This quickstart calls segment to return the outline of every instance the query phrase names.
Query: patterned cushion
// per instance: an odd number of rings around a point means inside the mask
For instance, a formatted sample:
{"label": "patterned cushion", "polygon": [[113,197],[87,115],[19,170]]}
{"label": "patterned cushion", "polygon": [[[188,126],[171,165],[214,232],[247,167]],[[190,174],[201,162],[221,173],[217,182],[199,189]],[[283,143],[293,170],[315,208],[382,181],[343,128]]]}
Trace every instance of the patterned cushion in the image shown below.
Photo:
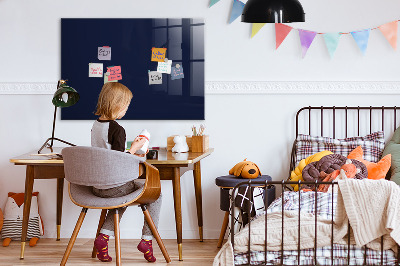
{"label": "patterned cushion", "polygon": [[308,135],[299,134],[296,140],[295,156],[295,160],[296,166],[303,159],[316,153],[324,150],[328,150],[334,153],[339,154],[346,156],[354,149],[358,146],[361,146],[364,151],[364,159],[368,161],[374,162],[378,162],[380,160],[384,147],[384,135],[383,131],[379,131],[370,134],[363,137],[354,137],[342,139],[335,139],[327,137],[312,136]]}

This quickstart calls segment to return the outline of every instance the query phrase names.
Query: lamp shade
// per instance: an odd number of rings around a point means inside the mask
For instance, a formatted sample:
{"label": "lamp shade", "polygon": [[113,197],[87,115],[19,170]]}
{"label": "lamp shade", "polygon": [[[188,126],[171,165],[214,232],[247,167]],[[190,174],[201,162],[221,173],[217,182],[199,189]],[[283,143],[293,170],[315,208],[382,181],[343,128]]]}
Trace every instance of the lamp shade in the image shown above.
{"label": "lamp shade", "polygon": [[253,23],[280,23],[301,22],[305,22],[305,16],[303,8],[301,4],[298,0],[249,0],[245,5],[242,14],[242,22]]}
{"label": "lamp shade", "polygon": [[57,107],[68,107],[73,105],[78,101],[80,97],[77,91],[71,87],[67,86],[65,83],[60,85],[55,93],[54,93],[52,101],[53,105]]}

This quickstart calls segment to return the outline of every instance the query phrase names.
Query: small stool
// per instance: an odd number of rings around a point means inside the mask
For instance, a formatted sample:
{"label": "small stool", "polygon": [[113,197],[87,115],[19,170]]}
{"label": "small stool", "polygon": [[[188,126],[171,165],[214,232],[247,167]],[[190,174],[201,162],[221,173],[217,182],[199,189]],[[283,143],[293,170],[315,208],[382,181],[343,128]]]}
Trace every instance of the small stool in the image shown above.
{"label": "small stool", "polygon": [[[237,177],[233,175],[228,175],[226,176],[221,176],[216,178],[215,181],[216,185],[220,187],[220,209],[225,212],[225,216],[223,221],[220,235],[217,247],[220,248],[224,239],[229,220],[230,210],[230,199],[229,197],[230,193],[230,189],[233,189],[237,184],[251,180],[252,181],[261,181],[265,182],[266,180],[273,181],[271,177],[267,175],[262,175],[254,179],[248,179]],[[272,203],[275,199],[275,186],[271,186],[268,190],[267,206]]]}

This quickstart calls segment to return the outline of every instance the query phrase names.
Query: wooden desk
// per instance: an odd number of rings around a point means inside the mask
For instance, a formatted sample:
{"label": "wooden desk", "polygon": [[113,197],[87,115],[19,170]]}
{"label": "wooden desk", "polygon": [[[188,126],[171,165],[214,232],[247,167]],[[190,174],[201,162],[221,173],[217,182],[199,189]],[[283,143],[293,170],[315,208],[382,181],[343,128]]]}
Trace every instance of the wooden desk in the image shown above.
{"label": "wooden desk", "polygon": [[[179,260],[182,260],[182,222],[181,195],[180,178],[187,170],[193,170],[194,185],[197,211],[200,241],[203,241],[203,227],[202,204],[201,179],[201,174],[200,161],[212,153],[214,149],[210,149],[203,153],[190,153],[175,154],[171,152],[167,152],[166,149],[160,149],[157,160],[147,160],[147,162],[158,168],[161,180],[171,180],[173,184],[173,190],[175,214]],[[25,248],[28,223],[34,179],[44,179],[57,178],[57,240],[60,240],[60,233],[62,208],[64,177],[63,160],[54,156],[42,156],[36,155],[37,151],[32,152],[10,159],[10,162],[16,165],[26,165],[25,193],[22,230],[21,243],[21,253],[20,258],[24,259],[24,252]],[[61,148],[54,148],[54,151],[60,153]],[[51,152],[44,149],[42,153]]]}

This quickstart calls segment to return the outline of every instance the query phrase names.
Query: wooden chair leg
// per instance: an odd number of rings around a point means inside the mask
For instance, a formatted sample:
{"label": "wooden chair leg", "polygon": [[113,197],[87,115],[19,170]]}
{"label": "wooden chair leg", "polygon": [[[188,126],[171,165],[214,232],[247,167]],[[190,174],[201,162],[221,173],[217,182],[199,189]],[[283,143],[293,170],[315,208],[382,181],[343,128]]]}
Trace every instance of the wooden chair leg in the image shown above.
{"label": "wooden chair leg", "polygon": [[221,248],[223,240],[224,240],[224,238],[228,224],[229,220],[229,211],[226,211],[225,214],[223,222],[221,229],[219,240],[217,246],[217,248]]}
{"label": "wooden chair leg", "polygon": [[141,207],[145,217],[145,219],[151,230],[153,235],[155,238],[164,257],[167,263],[170,263],[171,261],[171,260],[167,251],[164,245],[156,227],[152,219],[150,214],[145,205],[140,205],[140,207]]}
{"label": "wooden chair leg", "polygon": [[115,243],[116,261],[116,265],[119,266],[121,265],[121,254],[120,239],[120,235],[119,218],[119,214],[118,209],[115,209],[114,220],[114,225]]}
{"label": "wooden chair leg", "polygon": [[84,219],[87,212],[87,208],[82,208],[82,210],[77,222],[74,230],[71,237],[65,252],[61,262],[60,265],[63,266],[65,265],[71,252],[73,246],[78,234]]}
{"label": "wooden chair leg", "polygon": [[[105,221],[105,218],[107,213],[107,209],[103,209],[100,216],[98,227],[96,235],[96,236],[95,240],[97,238],[103,225]],[[92,257],[92,258],[96,258],[97,252],[97,251],[94,245],[93,244]]]}

